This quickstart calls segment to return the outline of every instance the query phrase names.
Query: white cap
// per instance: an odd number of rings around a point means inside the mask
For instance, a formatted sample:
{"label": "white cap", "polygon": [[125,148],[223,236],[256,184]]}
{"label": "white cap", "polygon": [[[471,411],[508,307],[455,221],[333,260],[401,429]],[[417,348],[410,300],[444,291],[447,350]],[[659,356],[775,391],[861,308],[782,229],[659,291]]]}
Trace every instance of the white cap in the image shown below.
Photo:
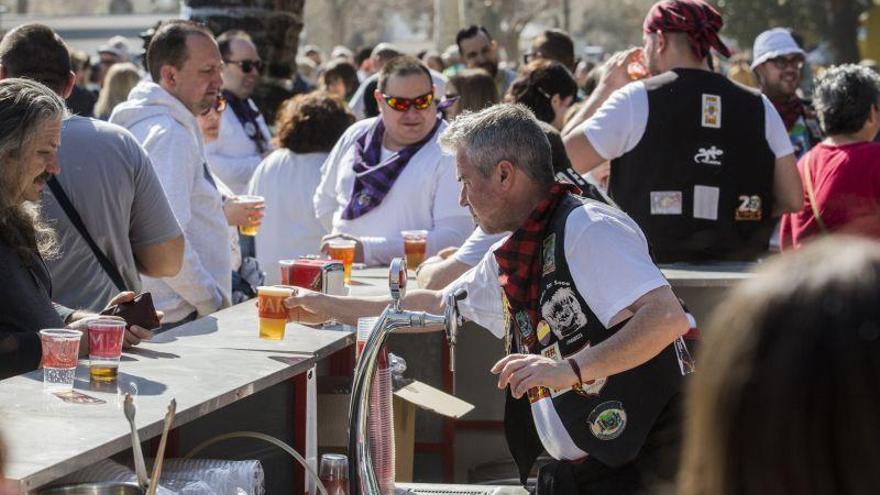
{"label": "white cap", "polygon": [[126,38],[122,36],[115,36],[110,38],[106,44],[102,45],[98,48],[98,53],[110,53],[118,57],[123,61],[128,61],[129,59],[130,50],[128,42]]}
{"label": "white cap", "polygon": [[758,66],[771,59],[786,55],[795,54],[806,55],[804,51],[797,45],[789,30],[782,28],[775,28],[763,32],[756,37],[753,48],[753,61],[750,67],[753,71]]}

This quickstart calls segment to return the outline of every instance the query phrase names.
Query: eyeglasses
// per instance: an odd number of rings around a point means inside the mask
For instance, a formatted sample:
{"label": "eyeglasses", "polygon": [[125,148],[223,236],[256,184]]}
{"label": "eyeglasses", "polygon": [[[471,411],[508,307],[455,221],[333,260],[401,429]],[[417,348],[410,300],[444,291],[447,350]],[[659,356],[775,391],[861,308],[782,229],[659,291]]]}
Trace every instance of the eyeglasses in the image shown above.
{"label": "eyeglasses", "polygon": [[794,56],[792,57],[779,57],[768,60],[779,70],[784,70],[790,67],[800,70],[802,69],[805,63],[804,59],[799,56]]}
{"label": "eyeglasses", "polygon": [[238,65],[244,73],[249,73],[256,68],[257,73],[261,71],[263,67],[263,62],[260,60],[243,60],[237,61],[227,60],[224,62],[231,64]]}
{"label": "eyeglasses", "polygon": [[227,100],[223,95],[218,95],[212,106],[207,109],[200,114],[203,116],[205,116],[209,114],[212,109],[219,114],[225,110],[227,106]]}
{"label": "eyeglasses", "polygon": [[430,92],[411,99],[409,98],[395,97],[382,94],[382,97],[386,104],[393,109],[399,112],[406,112],[412,107],[418,110],[424,110],[430,107],[434,100],[433,92]]}

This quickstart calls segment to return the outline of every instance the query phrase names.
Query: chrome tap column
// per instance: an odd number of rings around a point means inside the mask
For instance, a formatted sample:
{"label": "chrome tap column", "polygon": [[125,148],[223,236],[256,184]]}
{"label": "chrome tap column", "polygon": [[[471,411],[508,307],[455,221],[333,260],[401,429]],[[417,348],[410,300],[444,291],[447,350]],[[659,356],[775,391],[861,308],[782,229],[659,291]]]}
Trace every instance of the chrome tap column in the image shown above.
{"label": "chrome tap column", "polygon": [[450,348],[450,370],[454,372],[454,348],[457,338],[457,333],[462,321],[457,309],[457,302],[467,296],[466,292],[461,290],[449,295],[445,303],[444,316],[439,316],[421,312],[401,310],[401,302],[405,295],[407,276],[405,260],[401,258],[395,258],[391,264],[389,272],[389,285],[392,301],[383,311],[373,327],[355,368],[350,407],[349,422],[349,477],[350,495],[379,495],[380,488],[371,456],[367,435],[367,417],[368,405],[377,358],[389,334],[400,328],[444,326]]}

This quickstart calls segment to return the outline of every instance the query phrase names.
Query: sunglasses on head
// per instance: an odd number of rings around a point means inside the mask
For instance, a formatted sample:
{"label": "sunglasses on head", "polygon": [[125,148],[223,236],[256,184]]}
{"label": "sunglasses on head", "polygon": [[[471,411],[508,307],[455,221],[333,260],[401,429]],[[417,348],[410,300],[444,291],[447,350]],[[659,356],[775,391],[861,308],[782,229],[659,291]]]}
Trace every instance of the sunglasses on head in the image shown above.
{"label": "sunglasses on head", "polygon": [[396,97],[383,94],[381,95],[387,105],[393,109],[400,112],[407,112],[412,106],[418,110],[424,110],[431,106],[434,100],[433,92],[430,92],[411,99],[409,98]]}
{"label": "sunglasses on head", "polygon": [[239,66],[244,73],[249,73],[256,68],[257,73],[261,71],[263,67],[263,62],[260,60],[246,60],[234,61],[228,60],[224,63],[234,64]]}
{"label": "sunglasses on head", "polygon": [[227,106],[227,101],[225,97],[219,94],[211,107],[202,112],[202,116],[209,114],[211,110],[215,110],[218,114],[223,112]]}

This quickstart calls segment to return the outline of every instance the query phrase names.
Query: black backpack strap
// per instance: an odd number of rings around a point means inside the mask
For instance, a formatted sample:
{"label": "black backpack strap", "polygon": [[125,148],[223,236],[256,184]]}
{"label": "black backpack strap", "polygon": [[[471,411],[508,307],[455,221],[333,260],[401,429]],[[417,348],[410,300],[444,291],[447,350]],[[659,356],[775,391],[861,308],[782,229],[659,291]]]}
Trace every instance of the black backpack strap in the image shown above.
{"label": "black backpack strap", "polygon": [[58,181],[54,176],[47,181],[49,187],[59,204],[66,214],[68,218],[91,249],[94,255],[104,270],[119,291],[123,291],[127,290],[123,278],[117,269],[96,244],[86,228],[81,218]]}

